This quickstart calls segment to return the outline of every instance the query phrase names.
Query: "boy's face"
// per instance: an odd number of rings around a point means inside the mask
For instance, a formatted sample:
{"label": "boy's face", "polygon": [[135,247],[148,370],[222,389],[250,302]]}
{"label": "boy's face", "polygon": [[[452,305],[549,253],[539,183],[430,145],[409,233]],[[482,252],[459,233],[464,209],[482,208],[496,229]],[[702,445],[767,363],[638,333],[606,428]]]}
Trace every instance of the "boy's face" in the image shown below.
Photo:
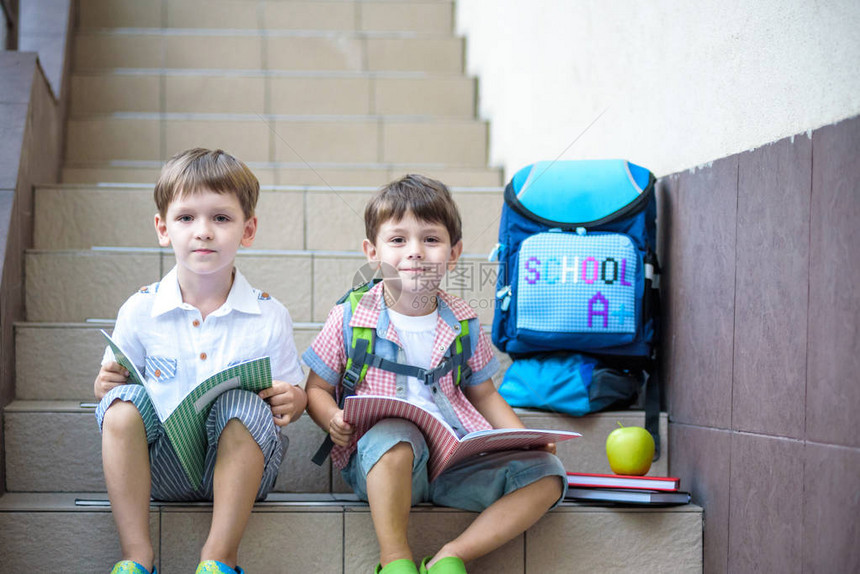
{"label": "boy's face", "polygon": [[235,256],[240,246],[251,247],[258,226],[256,216],[246,220],[238,198],[232,193],[219,194],[209,190],[203,190],[192,194],[179,195],[170,203],[164,218],[156,213],[155,226],[161,247],[172,245],[179,267],[180,279],[188,273],[203,276],[232,273]]}
{"label": "boy's face", "polygon": [[446,272],[454,267],[462,251],[462,240],[452,246],[447,228],[440,223],[419,220],[411,213],[406,213],[400,221],[388,220],[380,226],[375,242],[364,239],[363,248],[369,262],[381,264],[386,285],[391,281],[398,281],[397,289],[404,294],[435,296]]}

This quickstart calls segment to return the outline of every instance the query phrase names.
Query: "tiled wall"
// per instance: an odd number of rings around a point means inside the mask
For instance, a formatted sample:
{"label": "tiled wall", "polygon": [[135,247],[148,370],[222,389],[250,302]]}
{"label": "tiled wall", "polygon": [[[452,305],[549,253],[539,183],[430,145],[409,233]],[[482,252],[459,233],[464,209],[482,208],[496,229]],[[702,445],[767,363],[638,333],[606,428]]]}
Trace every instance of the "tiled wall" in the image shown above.
{"label": "tiled wall", "polygon": [[661,179],[660,186],[666,313],[665,366],[670,422],[670,471],[705,509],[704,572],[860,572],[860,403],[860,116]]}

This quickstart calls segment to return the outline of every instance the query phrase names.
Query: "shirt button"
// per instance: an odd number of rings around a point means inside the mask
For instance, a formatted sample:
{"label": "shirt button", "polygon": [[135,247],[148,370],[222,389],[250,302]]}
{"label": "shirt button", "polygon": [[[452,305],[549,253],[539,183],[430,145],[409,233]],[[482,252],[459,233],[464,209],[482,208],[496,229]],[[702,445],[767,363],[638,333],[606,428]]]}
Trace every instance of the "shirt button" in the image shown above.
{"label": "shirt button", "polygon": [[156,369],[154,373],[154,375],[157,379],[158,378],[161,376],[161,372],[160,369]]}
{"label": "shirt button", "polygon": [[199,356],[201,360],[205,360],[207,359],[207,355],[204,351],[204,353],[201,353]]}
{"label": "shirt button", "polygon": [[192,323],[193,327],[198,327],[200,324],[199,320],[195,319]]}

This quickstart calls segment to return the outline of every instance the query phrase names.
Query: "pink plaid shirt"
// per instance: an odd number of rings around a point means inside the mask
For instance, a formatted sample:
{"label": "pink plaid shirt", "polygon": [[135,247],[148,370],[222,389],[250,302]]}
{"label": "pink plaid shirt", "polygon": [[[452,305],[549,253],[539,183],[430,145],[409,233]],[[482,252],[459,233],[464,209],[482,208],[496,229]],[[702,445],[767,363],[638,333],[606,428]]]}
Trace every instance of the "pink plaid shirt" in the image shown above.
{"label": "pink plaid shirt", "polygon": [[[303,356],[305,363],[321,377],[341,391],[340,382],[347,360],[343,331],[344,308],[347,303],[336,306],[331,310],[323,328]],[[440,312],[437,320],[433,351],[431,358],[431,368],[437,367],[458,333],[442,316],[442,305],[447,306],[457,322],[478,317],[473,309],[461,299],[439,290],[438,296]],[[452,371],[440,379],[438,385],[449,401],[466,432],[493,428],[468,400],[461,390],[454,386]],[[472,384],[479,384],[489,379],[499,367],[487,335],[478,326],[478,322],[474,321],[475,328],[479,330],[478,341],[468,362],[473,372]],[[380,318],[385,309],[381,282],[368,291],[354,311],[349,323],[349,327],[365,327],[377,329]],[[395,396],[396,391],[396,374],[369,366],[365,378],[356,388],[356,394]],[[338,469],[346,466],[360,436],[356,433],[347,447],[336,446],[332,449],[331,458]],[[387,331],[382,337],[401,347],[396,331],[392,324],[388,323]]]}

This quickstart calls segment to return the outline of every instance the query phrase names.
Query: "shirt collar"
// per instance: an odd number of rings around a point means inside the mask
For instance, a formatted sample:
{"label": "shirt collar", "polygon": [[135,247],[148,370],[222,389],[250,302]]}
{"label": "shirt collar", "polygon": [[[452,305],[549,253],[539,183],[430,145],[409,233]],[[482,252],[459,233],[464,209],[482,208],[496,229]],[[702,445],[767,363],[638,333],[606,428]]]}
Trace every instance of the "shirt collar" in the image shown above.
{"label": "shirt collar", "polygon": [[[364,296],[350,319],[349,326],[376,328],[378,336],[385,337],[389,328],[389,319],[382,289],[382,281],[371,288]],[[439,314],[439,318],[454,330],[459,330],[459,321],[477,317],[476,313],[465,301],[460,298],[452,296],[440,289],[437,296],[437,307]]]}
{"label": "shirt collar", "polygon": [[[257,294],[238,269],[233,268],[235,273],[230,291],[224,304],[211,314],[215,316],[225,315],[233,310],[251,314],[260,314],[260,309]],[[178,308],[184,308],[181,292],[178,281],[177,267],[175,266],[161,281],[155,295],[155,300],[150,314],[154,317],[158,316]]]}

